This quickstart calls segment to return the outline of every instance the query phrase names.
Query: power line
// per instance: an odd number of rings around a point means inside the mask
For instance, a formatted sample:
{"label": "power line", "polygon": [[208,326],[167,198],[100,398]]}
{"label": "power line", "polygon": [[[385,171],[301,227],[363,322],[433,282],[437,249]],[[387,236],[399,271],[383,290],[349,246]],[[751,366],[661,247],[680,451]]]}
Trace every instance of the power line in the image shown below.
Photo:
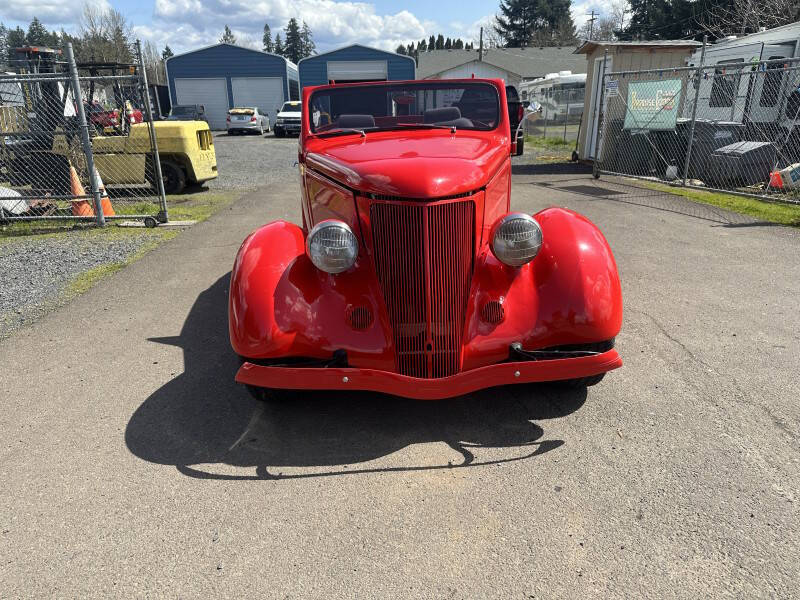
{"label": "power line", "polygon": [[588,40],[591,41],[593,37],[593,29],[594,21],[600,16],[598,12],[596,16],[594,9],[590,13],[586,15],[592,17],[588,21],[590,27],[589,30],[589,35]]}

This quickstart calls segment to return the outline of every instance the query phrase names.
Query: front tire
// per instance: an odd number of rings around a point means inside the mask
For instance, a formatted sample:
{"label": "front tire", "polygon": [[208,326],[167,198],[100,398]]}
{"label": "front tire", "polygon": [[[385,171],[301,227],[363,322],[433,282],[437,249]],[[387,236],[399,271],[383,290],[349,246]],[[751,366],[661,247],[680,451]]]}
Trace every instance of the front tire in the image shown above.
{"label": "front tire", "polygon": [[276,127],[274,130],[274,133],[275,137],[279,138],[283,138],[285,135],[285,133],[283,129],[280,129]]}
{"label": "front tire", "polygon": [[605,373],[600,373],[600,374],[579,378],[564,380],[556,382],[561,387],[569,389],[579,389],[593,386],[601,382],[605,375]]}
{"label": "front tire", "polygon": [[161,168],[165,194],[175,194],[179,193],[185,188],[186,182],[186,176],[182,168],[178,165],[169,161],[161,161]]}

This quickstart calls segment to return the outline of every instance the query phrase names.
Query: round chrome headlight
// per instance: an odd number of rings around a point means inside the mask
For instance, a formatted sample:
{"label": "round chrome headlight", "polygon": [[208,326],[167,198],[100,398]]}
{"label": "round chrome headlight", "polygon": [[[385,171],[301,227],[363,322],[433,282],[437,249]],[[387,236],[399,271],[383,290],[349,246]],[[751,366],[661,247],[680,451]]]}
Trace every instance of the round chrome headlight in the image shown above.
{"label": "round chrome headlight", "polygon": [[327,273],[336,274],[348,270],[354,263],[358,254],[358,240],[348,225],[341,221],[335,220],[326,220],[317,224],[308,235],[306,242],[306,251],[313,264],[319,269]]}
{"label": "round chrome headlight", "polygon": [[536,220],[529,215],[522,213],[510,213],[498,220],[493,229],[491,239],[491,248],[496,257],[502,262],[510,266],[521,266],[533,260],[541,248],[542,242],[542,231]]}

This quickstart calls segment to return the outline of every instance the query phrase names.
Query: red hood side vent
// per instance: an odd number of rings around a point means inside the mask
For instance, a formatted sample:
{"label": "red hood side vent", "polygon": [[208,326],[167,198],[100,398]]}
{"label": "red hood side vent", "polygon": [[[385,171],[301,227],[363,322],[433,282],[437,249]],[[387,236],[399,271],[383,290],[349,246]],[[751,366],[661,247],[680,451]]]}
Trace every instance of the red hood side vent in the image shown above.
{"label": "red hood side vent", "polygon": [[370,203],[370,215],[374,261],[392,326],[395,344],[397,369],[399,373],[415,377],[434,378],[445,377],[459,372],[460,368],[463,327],[473,268],[475,220],[475,203],[469,199],[426,204],[375,202]]}

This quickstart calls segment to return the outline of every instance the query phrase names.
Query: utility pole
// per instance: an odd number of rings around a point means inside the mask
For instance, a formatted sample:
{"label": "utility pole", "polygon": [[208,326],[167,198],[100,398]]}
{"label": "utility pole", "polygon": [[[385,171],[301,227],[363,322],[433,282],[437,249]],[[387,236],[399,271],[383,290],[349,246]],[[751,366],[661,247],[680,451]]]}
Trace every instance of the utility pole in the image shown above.
{"label": "utility pole", "polygon": [[479,49],[479,61],[482,61],[483,53],[483,27],[480,28]]}
{"label": "utility pole", "polygon": [[590,42],[593,38],[593,27],[594,21],[598,19],[599,13],[596,15],[594,10],[592,9],[591,13],[586,15],[591,17],[588,21],[590,25],[589,36],[589,40]]}

